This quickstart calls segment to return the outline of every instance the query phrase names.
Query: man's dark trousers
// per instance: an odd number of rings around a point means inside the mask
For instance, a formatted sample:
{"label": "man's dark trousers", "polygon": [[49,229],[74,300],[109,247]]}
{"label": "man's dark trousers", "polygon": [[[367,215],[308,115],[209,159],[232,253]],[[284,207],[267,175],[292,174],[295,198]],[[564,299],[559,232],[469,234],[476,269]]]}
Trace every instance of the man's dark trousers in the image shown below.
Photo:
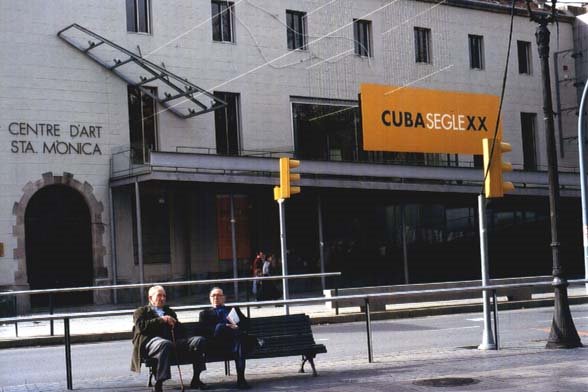
{"label": "man's dark trousers", "polygon": [[175,356],[176,351],[180,357],[187,355],[191,358],[193,364],[194,376],[206,369],[204,356],[205,350],[206,339],[199,336],[195,336],[187,339],[180,339],[176,340],[176,349],[174,349],[172,341],[159,337],[155,337],[148,341],[145,347],[145,351],[148,357],[157,359],[158,362],[155,377],[155,381],[164,381],[171,378],[171,374],[170,367],[171,361]]}

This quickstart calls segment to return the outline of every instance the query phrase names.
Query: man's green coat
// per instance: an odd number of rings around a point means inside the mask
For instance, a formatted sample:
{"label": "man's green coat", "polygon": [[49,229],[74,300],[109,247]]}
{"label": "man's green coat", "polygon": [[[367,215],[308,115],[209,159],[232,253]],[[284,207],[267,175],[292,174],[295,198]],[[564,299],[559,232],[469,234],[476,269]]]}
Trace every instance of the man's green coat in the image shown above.
{"label": "man's green coat", "polygon": [[[154,337],[162,335],[162,329],[167,327],[167,325],[162,318],[157,315],[150,305],[149,305],[138,308],[134,313],[133,318],[134,325],[132,330],[133,334],[132,342],[133,344],[133,350],[131,364],[131,371],[140,372],[141,366],[141,351],[145,346],[148,341]],[[178,320],[176,313],[168,306],[164,304],[164,315],[168,315]]]}

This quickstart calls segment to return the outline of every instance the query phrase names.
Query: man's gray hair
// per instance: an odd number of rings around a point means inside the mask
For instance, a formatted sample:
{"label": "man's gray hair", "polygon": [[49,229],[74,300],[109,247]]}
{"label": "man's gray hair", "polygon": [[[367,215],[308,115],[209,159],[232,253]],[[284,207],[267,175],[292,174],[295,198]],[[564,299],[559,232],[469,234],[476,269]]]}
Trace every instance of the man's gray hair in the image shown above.
{"label": "man's gray hair", "polygon": [[148,297],[152,297],[154,295],[159,291],[161,290],[162,291],[165,293],[165,289],[160,285],[155,285],[150,288],[148,292]]}
{"label": "man's gray hair", "polygon": [[211,295],[213,291],[218,290],[220,290],[224,295],[224,291],[222,290],[223,289],[217,286],[216,286],[212,288],[209,293],[209,297]]}

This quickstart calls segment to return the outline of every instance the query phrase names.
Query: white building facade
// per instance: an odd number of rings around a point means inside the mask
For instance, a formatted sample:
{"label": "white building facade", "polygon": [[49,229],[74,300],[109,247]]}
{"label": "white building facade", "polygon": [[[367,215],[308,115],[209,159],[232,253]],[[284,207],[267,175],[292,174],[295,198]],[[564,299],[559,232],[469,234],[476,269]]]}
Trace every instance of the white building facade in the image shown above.
{"label": "white building facade", "polygon": [[[19,2],[0,0],[0,241],[5,249],[0,259],[0,288],[31,289],[214,277],[250,274],[249,261],[257,249],[279,253],[277,209],[272,197],[278,155],[301,159],[302,194],[286,202],[292,272],[344,271],[343,284],[380,284],[475,277],[477,261],[450,261],[459,253],[475,258],[475,195],[480,191],[482,176],[479,159],[470,155],[370,153],[362,150],[358,95],[362,82],[440,90],[500,95],[509,37],[510,6],[481,1],[287,0],[179,0],[171,3],[157,0],[28,0]],[[502,117],[505,141],[511,142],[516,192],[495,204],[496,245],[516,229],[528,236],[546,231],[546,163],[540,66],[534,34],[535,28],[522,8],[516,10]],[[577,117],[573,110],[561,110],[556,132],[565,210],[561,230],[575,232],[579,198],[575,136]],[[576,77],[575,56],[561,56],[551,76],[561,109],[577,106],[577,86],[565,80]],[[574,17],[561,14],[558,36],[552,28],[551,50],[574,52]],[[519,269],[509,269],[510,259],[497,267],[499,275],[550,273],[550,264],[538,266],[529,260]],[[111,302],[110,295],[97,293],[78,299],[82,302]],[[576,256],[580,242],[568,244],[568,254]],[[526,257],[524,245],[515,258]]]}

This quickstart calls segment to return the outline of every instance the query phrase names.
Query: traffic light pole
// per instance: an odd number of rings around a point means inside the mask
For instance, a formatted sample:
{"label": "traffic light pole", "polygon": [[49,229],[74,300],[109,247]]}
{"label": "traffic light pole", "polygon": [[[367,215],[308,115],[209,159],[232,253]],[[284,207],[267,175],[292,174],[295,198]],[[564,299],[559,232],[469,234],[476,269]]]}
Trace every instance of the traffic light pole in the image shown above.
{"label": "traffic light pole", "polygon": [[[480,246],[481,258],[481,271],[482,285],[486,287],[489,283],[488,256],[487,236],[485,199],[482,193],[478,197],[479,227]],[[492,331],[490,305],[490,294],[487,290],[483,290],[483,309],[484,327],[482,339],[482,343],[477,348],[481,350],[496,350],[497,346],[494,340],[494,335]]]}
{"label": "traffic light pole", "polygon": [[[286,232],[285,217],[285,207],[284,205],[285,199],[281,198],[277,200],[279,208],[280,230],[281,257],[282,261],[282,276],[288,276],[287,259]],[[288,289],[288,282],[287,278],[282,278],[283,290],[283,300],[289,300]],[[289,306],[286,304],[284,304],[285,310],[285,314],[289,316]]]}
{"label": "traffic light pole", "polygon": [[[578,138],[579,154],[580,172],[581,194],[582,217],[583,227],[584,266],[585,270],[585,278],[588,279],[588,197],[586,183],[586,168],[587,162],[585,148],[586,139],[584,130],[585,112],[588,107],[588,103],[587,99],[588,95],[588,80],[586,80],[583,92],[579,109],[578,128]],[[585,284],[587,294],[588,292],[588,283]]]}

